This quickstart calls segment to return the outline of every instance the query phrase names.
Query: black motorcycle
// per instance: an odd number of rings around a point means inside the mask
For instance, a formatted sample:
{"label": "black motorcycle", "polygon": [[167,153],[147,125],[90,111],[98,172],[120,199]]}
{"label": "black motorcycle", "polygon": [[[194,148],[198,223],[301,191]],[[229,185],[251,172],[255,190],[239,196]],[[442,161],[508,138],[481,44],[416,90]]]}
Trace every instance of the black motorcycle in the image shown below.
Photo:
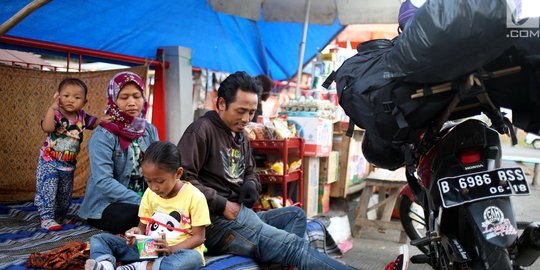
{"label": "black motorcycle", "polygon": [[520,167],[501,168],[501,158],[502,152],[499,134],[509,132],[509,121],[505,120],[497,108],[490,103],[486,92],[474,96],[484,98],[479,110],[484,111],[491,121],[491,127],[482,121],[473,118],[456,123],[448,120],[464,98],[455,101],[416,144],[405,146],[408,184],[400,191],[400,217],[404,229],[411,240],[411,244],[421,250],[423,254],[412,256],[411,263],[428,263],[435,269],[516,269],[533,264],[540,254],[540,225],[535,222],[524,226],[524,230],[518,238],[518,225],[514,215],[510,196],[527,195],[530,191],[523,171]]}

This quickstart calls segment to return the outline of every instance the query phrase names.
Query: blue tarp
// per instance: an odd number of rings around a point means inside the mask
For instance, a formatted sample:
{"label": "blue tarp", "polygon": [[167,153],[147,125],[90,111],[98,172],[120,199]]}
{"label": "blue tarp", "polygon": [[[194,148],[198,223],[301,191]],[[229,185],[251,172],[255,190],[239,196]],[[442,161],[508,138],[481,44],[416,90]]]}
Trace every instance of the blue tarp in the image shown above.
{"label": "blue tarp", "polygon": [[[296,72],[298,63],[299,45],[302,34],[302,23],[266,22],[262,20],[258,22],[213,11],[205,0],[136,0],[132,1],[116,0],[54,0],[34,12],[5,34],[8,35],[140,57],[151,59],[155,59],[156,49],[162,46],[180,46],[192,48],[192,66],[227,72],[243,70],[252,75],[268,74],[277,80],[290,79]],[[327,44],[343,27],[336,21],[332,26],[309,25],[304,61],[305,63]],[[0,24],[5,22],[30,2],[30,0],[0,0]]]}

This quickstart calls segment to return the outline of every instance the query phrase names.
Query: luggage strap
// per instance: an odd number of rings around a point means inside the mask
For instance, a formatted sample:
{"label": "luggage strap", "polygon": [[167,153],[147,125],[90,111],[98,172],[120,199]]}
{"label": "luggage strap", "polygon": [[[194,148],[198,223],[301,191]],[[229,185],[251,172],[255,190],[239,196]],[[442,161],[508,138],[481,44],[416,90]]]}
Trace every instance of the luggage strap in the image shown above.
{"label": "luggage strap", "polygon": [[323,87],[326,89],[328,89],[332,83],[335,79],[336,74],[335,73],[337,72],[333,71],[331,73],[326,79],[323,83],[322,86]]}

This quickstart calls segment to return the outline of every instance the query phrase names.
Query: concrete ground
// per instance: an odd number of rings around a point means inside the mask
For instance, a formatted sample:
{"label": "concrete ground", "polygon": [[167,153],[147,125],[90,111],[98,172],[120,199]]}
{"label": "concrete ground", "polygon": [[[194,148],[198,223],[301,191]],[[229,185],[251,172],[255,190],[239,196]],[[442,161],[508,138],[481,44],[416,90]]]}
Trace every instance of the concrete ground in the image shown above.
{"label": "concrete ground", "polygon": [[[359,238],[352,238],[353,248],[343,255],[341,260],[358,269],[365,270],[383,270],[388,263],[394,260],[399,253],[399,248],[402,244],[398,242],[399,238],[399,234],[397,231],[387,230],[383,233],[378,232],[375,228],[362,228]],[[513,205],[516,217],[518,221],[540,221],[540,187],[531,187],[531,192],[530,196],[516,196],[512,197]],[[354,217],[358,203],[360,193],[349,196],[345,201],[332,201],[332,210],[329,215],[339,214],[340,210],[347,209],[347,213],[351,226],[351,232],[353,228]],[[424,265],[411,265],[408,269],[431,269],[431,267]],[[540,270],[540,258],[530,267],[525,269],[531,269]],[[420,252],[414,247],[409,245],[411,254],[417,254]],[[514,164],[503,164],[504,167],[516,166]],[[531,182],[529,177],[529,183]]]}

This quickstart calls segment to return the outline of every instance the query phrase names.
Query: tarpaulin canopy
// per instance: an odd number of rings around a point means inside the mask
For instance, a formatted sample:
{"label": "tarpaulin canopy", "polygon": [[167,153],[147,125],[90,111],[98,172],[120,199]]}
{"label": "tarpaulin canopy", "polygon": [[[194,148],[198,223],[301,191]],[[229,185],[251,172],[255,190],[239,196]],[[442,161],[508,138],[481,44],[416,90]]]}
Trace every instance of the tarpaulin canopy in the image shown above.
{"label": "tarpaulin canopy", "polygon": [[[130,1],[114,0],[107,1],[87,0],[55,0],[35,11],[5,34],[12,36],[26,38],[140,57],[154,59],[156,54],[156,49],[162,46],[180,46],[192,48],[192,66],[228,72],[243,70],[253,75],[264,73],[269,74],[276,80],[290,79],[296,72],[298,63],[299,45],[302,35],[302,23],[266,22],[263,19],[256,21],[214,11],[205,0],[184,0],[180,1],[162,0],[145,1],[141,0]],[[332,25],[310,25],[307,37],[304,62],[306,62],[327,44],[343,28],[336,19]],[[29,0],[0,0],[0,22],[4,22],[30,2]],[[397,9],[391,11],[383,18],[396,18]],[[367,19],[366,23],[372,22]]]}

